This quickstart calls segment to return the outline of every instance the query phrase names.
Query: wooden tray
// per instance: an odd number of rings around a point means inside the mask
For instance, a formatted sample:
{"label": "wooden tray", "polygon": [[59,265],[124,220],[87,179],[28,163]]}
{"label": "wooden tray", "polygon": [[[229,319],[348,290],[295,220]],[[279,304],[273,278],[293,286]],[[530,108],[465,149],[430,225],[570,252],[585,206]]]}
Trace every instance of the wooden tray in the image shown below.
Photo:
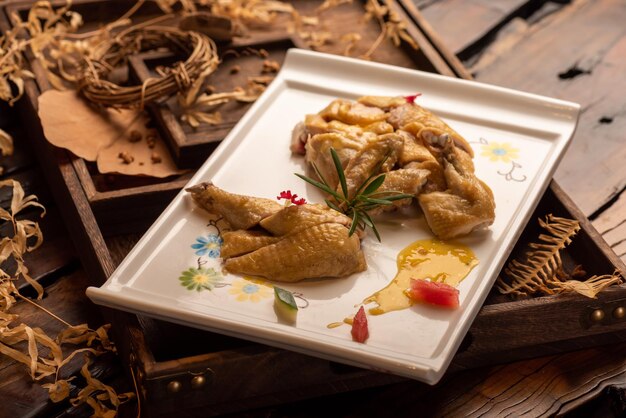
{"label": "wooden tray", "polygon": [[[220,107],[219,111],[222,116],[222,121],[215,125],[201,125],[195,128],[180,122],[180,110],[174,97],[164,103],[152,104],[148,109],[159,130],[163,133],[176,163],[181,168],[197,168],[206,160],[208,156],[225,137],[250,107],[251,103],[230,102]],[[275,39],[267,39],[262,42],[234,42],[229,45],[221,59],[221,63],[215,73],[211,75],[211,85],[219,86],[220,91],[232,91],[235,87],[245,85],[247,77],[273,77],[273,73],[263,73],[263,62],[267,59],[282,65],[287,48],[304,47],[297,37],[293,37],[286,34],[279,34]],[[170,53],[155,53],[139,54],[129,59],[130,70],[140,83],[156,75],[154,69],[159,66],[169,66],[180,59]]]}
{"label": "wooden tray", "polygon": [[[399,377],[354,368],[286,351],[104,308],[106,319],[112,323],[121,358],[133,372],[139,384],[143,410],[151,416],[170,416],[174,413],[207,416],[395,382]],[[106,242],[102,234],[131,228],[140,231],[162,208],[168,195],[172,196],[186,180],[180,179],[157,184],[95,192],[85,185],[94,178],[84,161],[46,143],[36,116],[37,98],[43,88],[30,80],[26,85],[27,96],[19,104],[24,123],[80,256],[95,285],[102,283],[137,240],[138,235],[110,237]],[[481,310],[453,362],[451,370],[480,366],[611,342],[626,332],[626,320],[613,318],[614,308],[626,306],[626,287],[622,285],[603,292],[596,301],[574,295],[546,297],[513,302],[494,293]],[[563,256],[567,264],[583,264],[589,274],[611,274],[615,269],[626,271],[624,264],[615,256],[582,214],[556,184],[552,183],[538,207],[533,220],[548,213],[578,219],[583,229]],[[378,59],[453,76],[469,77],[459,62],[440,45],[437,38],[410,3],[401,1],[411,34],[422,48],[409,59],[390,51]],[[531,222],[520,239],[521,244],[536,235],[536,224]],[[116,226],[114,221],[125,214],[137,214],[128,225]],[[605,313],[604,320],[591,322],[591,314],[599,309]],[[1,28],[6,29],[7,21],[0,21]]]}
{"label": "wooden tray", "polygon": [[[106,174],[98,173],[94,163],[70,156],[71,162],[78,178],[78,184],[86,198],[101,231],[105,236],[144,231],[161,211],[190,178],[191,173],[163,179]],[[221,126],[205,126],[195,129],[184,126],[172,115],[176,107],[171,100],[161,105],[154,105],[149,109],[162,137],[166,139],[172,155],[181,168],[195,168],[206,159],[217,144],[227,133],[247,107],[228,104],[225,110],[234,110]],[[303,46],[302,42],[285,28],[270,31],[251,28],[247,36],[219,46],[222,52],[232,49],[250,48],[265,49],[272,52],[271,57],[280,63],[285,50],[278,47]],[[428,46],[416,51],[409,47],[396,48],[389,43],[378,49],[373,56],[374,60],[429,71],[441,72],[432,64],[440,60],[437,53]],[[95,29],[103,21],[111,21],[123,15],[134,2],[127,0],[77,0],[71,8],[81,14],[85,23],[83,30]],[[366,28],[361,44],[364,50],[375,41],[379,33],[378,24],[373,20],[363,25],[364,4],[358,1],[353,4],[327,12],[342,31],[347,33],[362,26]],[[145,62],[138,56],[132,60],[129,70],[130,76],[142,81],[149,75],[151,61],[148,56]],[[30,54],[26,54],[32,65],[32,70],[40,93],[52,88],[41,66]],[[229,68],[224,66],[208,79],[221,91],[229,91],[234,81],[225,73]],[[9,18],[13,12],[26,19],[28,11],[32,5],[32,1],[17,1],[5,6],[5,17]],[[146,2],[135,15],[139,21],[155,17],[160,11],[153,2]],[[316,0],[300,0],[293,3],[304,14],[311,14],[322,1]],[[341,53],[343,48],[340,44],[334,44],[323,50],[328,52]],[[243,57],[239,63],[245,73],[254,65]],[[412,26],[407,31],[419,42],[423,35]],[[408,20],[401,8],[396,6],[399,16]],[[63,1],[53,1],[53,4],[64,5]],[[135,211],[138,206],[143,211]]]}

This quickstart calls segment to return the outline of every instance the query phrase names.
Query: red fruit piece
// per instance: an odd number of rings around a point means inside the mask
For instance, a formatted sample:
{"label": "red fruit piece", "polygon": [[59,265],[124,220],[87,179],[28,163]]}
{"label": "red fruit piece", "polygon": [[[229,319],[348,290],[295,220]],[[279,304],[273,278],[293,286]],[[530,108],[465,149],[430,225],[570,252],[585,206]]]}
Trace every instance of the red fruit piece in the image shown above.
{"label": "red fruit piece", "polygon": [[363,343],[367,340],[369,336],[368,325],[366,316],[365,311],[363,306],[361,306],[353,320],[351,332],[353,340],[357,342]]}
{"label": "red fruit piece", "polygon": [[444,283],[439,283],[422,280],[417,280],[413,279],[411,282],[411,286],[406,293],[412,300],[438,306],[440,307],[453,309],[459,307],[459,290]]}

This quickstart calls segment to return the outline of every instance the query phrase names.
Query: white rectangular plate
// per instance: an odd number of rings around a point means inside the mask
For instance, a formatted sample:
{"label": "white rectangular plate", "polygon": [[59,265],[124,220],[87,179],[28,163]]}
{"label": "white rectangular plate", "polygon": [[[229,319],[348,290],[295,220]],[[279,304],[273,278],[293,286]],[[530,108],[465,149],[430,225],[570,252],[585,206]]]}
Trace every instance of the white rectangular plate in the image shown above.
{"label": "white rectangular plate", "polygon": [[[384,286],[395,277],[397,253],[409,243],[433,237],[420,214],[387,217],[380,222],[381,245],[370,234],[362,242],[368,265],[367,271],[341,279],[311,281],[280,286],[303,295],[298,301],[309,306],[299,311],[295,327],[279,322],[273,309],[273,294],[270,282],[256,282],[221,272],[217,250],[211,245],[219,229],[210,223],[206,212],[196,207],[186,191],[177,196],[104,285],[87,289],[87,295],[96,303],[354,365],[398,374],[433,384],[441,378],[493,284],[503,264],[544,191],[574,131],[579,113],[579,105],[478,83],[380,64],[301,50],[290,50],[276,79],[190,181],[190,186],[207,180],[230,192],[274,199],[280,191],[289,189],[312,202],[323,202],[323,194],[296,177],[293,173],[304,173],[304,158],[290,154],[289,146],[292,128],[308,114],[320,111],[335,97],[353,99],[363,95],[407,95],[422,92],[417,102],[442,117],[474,146],[476,174],[493,189],[497,206],[495,223],[486,232],[476,233],[458,241],[471,247],[481,262],[459,286],[460,308],[449,312],[421,306],[377,316],[368,316],[370,337],[364,345],[351,340],[350,326],[326,327],[354,314],[362,300]],[[182,285],[185,278],[199,280],[193,290]]]}

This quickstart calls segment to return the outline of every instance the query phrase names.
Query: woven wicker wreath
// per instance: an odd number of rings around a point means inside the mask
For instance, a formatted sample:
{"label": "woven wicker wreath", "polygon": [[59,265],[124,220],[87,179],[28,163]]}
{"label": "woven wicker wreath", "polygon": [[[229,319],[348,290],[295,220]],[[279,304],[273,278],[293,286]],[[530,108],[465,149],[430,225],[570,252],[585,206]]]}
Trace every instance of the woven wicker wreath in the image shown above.
{"label": "woven wicker wreath", "polygon": [[[215,43],[208,36],[195,32],[186,32],[172,27],[150,26],[128,30],[97,46],[92,55],[87,61],[79,82],[79,90],[88,101],[107,107],[125,108],[138,107],[142,108],[144,104],[175,93],[187,91],[198,80],[202,81],[218,67],[219,60]],[[165,48],[188,55],[187,59],[165,69],[162,76],[149,78],[141,85],[121,86],[109,81],[107,77],[113,69],[131,55],[161,48]]]}

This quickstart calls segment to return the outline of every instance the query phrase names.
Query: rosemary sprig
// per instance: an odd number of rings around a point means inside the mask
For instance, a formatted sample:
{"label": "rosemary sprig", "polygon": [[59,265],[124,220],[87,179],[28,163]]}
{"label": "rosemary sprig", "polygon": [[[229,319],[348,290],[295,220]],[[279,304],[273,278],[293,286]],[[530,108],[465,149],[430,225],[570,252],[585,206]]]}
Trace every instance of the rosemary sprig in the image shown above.
{"label": "rosemary sprig", "polygon": [[368,212],[381,206],[392,205],[394,201],[415,197],[410,194],[406,194],[395,191],[387,191],[379,192],[378,190],[385,181],[386,175],[378,172],[389,157],[389,153],[380,161],[366,180],[356,190],[353,197],[349,197],[347,182],[345,173],[339,158],[335,150],[330,148],[331,156],[339,179],[340,191],[333,189],[314,163],[312,165],[315,172],[320,181],[295,173],[298,177],[328,194],[331,198],[325,199],[325,203],[331,208],[350,217],[352,221],[349,231],[350,237],[357,229],[364,230],[368,226],[373,232],[380,243],[380,235],[373,220]]}

